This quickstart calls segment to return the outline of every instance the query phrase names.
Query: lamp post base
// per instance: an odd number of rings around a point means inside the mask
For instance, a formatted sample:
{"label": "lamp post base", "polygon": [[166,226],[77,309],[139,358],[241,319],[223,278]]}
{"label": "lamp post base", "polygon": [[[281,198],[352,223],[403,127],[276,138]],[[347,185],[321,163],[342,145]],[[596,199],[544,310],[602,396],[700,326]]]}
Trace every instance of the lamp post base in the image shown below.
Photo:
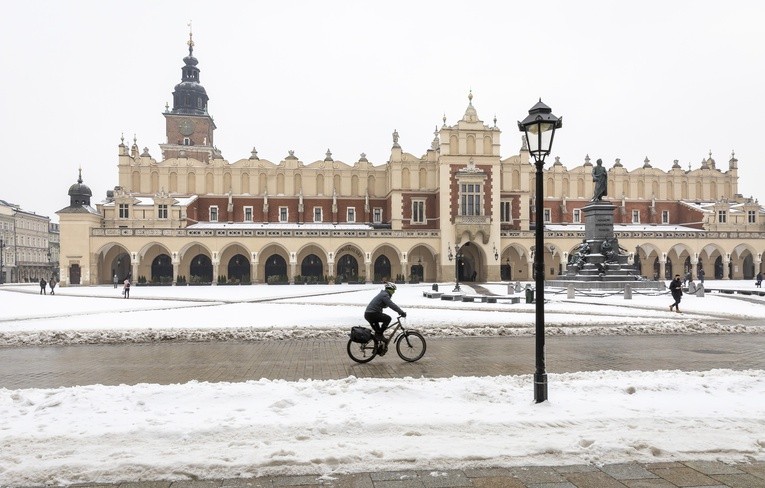
{"label": "lamp post base", "polygon": [[545,373],[534,373],[534,395],[535,403],[541,403],[547,401],[548,397],[547,376]]}
{"label": "lamp post base", "polygon": [[455,288],[454,287],[453,292],[459,292],[461,291],[460,284],[458,283],[456,283]]}

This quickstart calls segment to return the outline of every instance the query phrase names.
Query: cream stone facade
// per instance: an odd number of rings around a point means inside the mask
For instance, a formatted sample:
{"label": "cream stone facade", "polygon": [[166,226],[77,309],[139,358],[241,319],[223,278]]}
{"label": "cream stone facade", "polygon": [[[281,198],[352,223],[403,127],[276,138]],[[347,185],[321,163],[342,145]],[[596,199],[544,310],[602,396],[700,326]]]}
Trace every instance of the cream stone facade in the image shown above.
{"label": "cream stone facade", "polygon": [[[260,158],[255,148],[247,158],[228,162],[213,144],[215,124],[208,112],[208,102],[190,40],[189,53],[173,95],[173,107],[165,110],[167,141],[159,145],[163,155],[156,160],[146,148],[141,152],[134,138],[132,145],[118,144],[118,184],[94,209],[90,203],[90,189],[80,181],[69,189],[70,205],[58,212],[61,220],[61,285],[110,283],[115,275],[160,283],[250,283],[401,280],[414,281],[472,281],[531,280],[535,198],[544,198],[546,277],[552,278],[563,270],[570,254],[584,238],[581,210],[593,195],[590,157],[569,169],[557,159],[544,170],[545,195],[534,195],[535,173],[519,132],[510,132],[510,156],[502,156],[501,129],[480,119],[470,93],[463,117],[436,129],[429,150],[418,156],[406,151],[394,130],[389,160],[373,165],[363,154],[354,162],[335,161],[329,149],[322,159],[304,162],[291,152],[278,162]],[[732,154],[725,169],[720,169],[710,153],[697,168],[682,169],[676,161],[669,171],[656,170],[646,158],[641,168],[629,171],[617,159],[608,170],[608,200],[617,206],[614,231],[636,265],[637,273],[650,279],[704,270],[706,279],[749,278],[762,269],[765,229],[762,206],[738,194],[738,162]]]}

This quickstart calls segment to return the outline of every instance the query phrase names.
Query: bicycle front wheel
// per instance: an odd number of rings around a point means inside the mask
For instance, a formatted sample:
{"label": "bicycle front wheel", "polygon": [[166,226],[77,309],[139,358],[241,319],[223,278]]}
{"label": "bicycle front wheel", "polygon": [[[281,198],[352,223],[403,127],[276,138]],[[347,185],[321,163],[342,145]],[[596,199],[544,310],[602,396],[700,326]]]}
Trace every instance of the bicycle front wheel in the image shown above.
{"label": "bicycle front wheel", "polygon": [[377,354],[377,342],[374,338],[365,343],[360,343],[349,340],[347,346],[347,353],[352,360],[359,363],[366,363],[372,360]]}
{"label": "bicycle front wheel", "polygon": [[407,331],[400,336],[396,342],[396,349],[399,356],[404,360],[408,362],[413,362],[418,360],[424,356],[426,349],[426,343],[424,338],[420,333],[412,331]]}

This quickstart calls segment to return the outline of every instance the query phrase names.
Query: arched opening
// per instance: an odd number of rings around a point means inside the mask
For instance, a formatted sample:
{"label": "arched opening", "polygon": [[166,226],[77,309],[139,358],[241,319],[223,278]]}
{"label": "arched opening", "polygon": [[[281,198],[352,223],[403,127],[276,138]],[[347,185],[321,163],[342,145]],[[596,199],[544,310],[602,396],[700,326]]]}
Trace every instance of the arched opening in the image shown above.
{"label": "arched opening", "polygon": [[171,258],[166,254],[160,254],[152,260],[151,269],[151,282],[165,282],[169,283],[172,282],[173,268]]}
{"label": "arched opening", "polygon": [[742,268],[743,275],[743,279],[749,280],[753,279],[757,272],[755,268],[753,257],[751,253],[747,253],[743,259],[743,270]]}
{"label": "arched opening", "polygon": [[287,271],[287,264],[285,259],[281,255],[273,254],[266,260],[265,269],[265,274],[267,283],[278,282],[288,282]]}
{"label": "arched opening", "polygon": [[389,259],[385,255],[381,255],[375,260],[374,267],[373,282],[380,283],[386,281],[392,281],[391,272],[391,264]]}
{"label": "arched opening", "polygon": [[119,283],[123,282],[126,278],[131,277],[131,261],[130,256],[127,252],[122,252],[115,257],[112,262],[112,278],[116,274]]}
{"label": "arched opening", "polygon": [[715,269],[714,275],[715,279],[723,279],[724,272],[723,269],[722,257],[718,256],[715,261],[714,267]]}
{"label": "arched opening", "polygon": [[190,283],[211,283],[213,276],[213,268],[211,260],[207,255],[199,254],[192,259],[190,267]]}
{"label": "arched opening", "polygon": [[336,276],[346,282],[349,281],[357,281],[358,277],[358,262],[351,254],[345,254],[338,260]]}
{"label": "arched opening", "polygon": [[244,282],[249,283],[250,279],[250,263],[248,259],[241,254],[236,254],[229,260],[227,270],[227,278],[230,280],[236,280],[240,282]]}
{"label": "arched opening", "polygon": [[314,254],[310,254],[302,260],[300,274],[310,282],[324,281],[323,264],[320,258]]}

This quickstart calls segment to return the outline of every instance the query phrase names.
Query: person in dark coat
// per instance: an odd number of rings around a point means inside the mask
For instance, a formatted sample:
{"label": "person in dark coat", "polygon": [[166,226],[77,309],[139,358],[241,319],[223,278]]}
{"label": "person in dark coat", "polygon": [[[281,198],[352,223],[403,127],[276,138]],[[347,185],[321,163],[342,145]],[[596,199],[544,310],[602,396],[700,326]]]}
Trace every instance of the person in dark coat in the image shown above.
{"label": "person in dark coat", "polygon": [[41,278],[40,283],[40,294],[47,294],[46,289],[47,282],[43,279],[45,278]]}
{"label": "person in dark coat", "polygon": [[368,305],[365,311],[364,317],[372,327],[378,340],[381,340],[383,331],[388,327],[392,319],[389,315],[383,313],[383,309],[389,307],[400,315],[406,318],[406,313],[394,303],[391,299],[396,290],[396,284],[389,282],[385,284],[384,289],[375,296]]}
{"label": "person in dark coat", "polygon": [[763,278],[763,276],[762,272],[758,272],[758,273],[756,276],[756,287],[760,288]]}
{"label": "person in dark coat", "polygon": [[56,282],[54,278],[51,278],[50,283],[49,281],[50,293],[51,295],[55,295],[54,289],[55,289],[57,283]]}
{"label": "person in dark coat", "polygon": [[673,304],[669,306],[670,312],[674,308],[677,313],[680,313],[679,306],[683,293],[682,288],[682,284],[681,279],[679,274],[674,276],[675,277],[669,286],[670,291],[674,300]]}

